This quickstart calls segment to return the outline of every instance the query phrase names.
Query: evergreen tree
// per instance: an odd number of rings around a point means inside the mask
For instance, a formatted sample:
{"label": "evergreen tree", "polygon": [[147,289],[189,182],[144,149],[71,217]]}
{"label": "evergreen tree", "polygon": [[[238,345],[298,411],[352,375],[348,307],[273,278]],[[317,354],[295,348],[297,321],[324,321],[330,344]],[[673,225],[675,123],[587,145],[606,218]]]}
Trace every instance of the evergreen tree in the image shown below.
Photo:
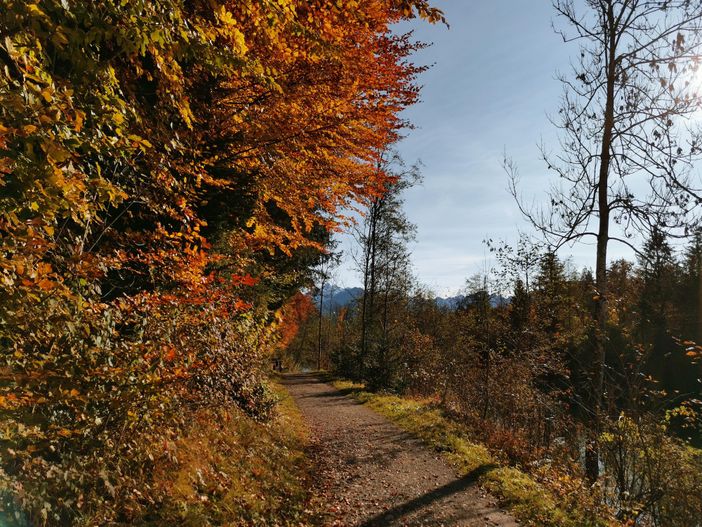
{"label": "evergreen tree", "polygon": [[678,298],[680,307],[682,311],[682,327],[683,337],[693,340],[698,343],[702,341],[702,283],[701,279],[702,271],[702,230],[698,230],[690,241],[685,250],[682,265],[682,277],[680,291]]}
{"label": "evergreen tree", "polygon": [[514,289],[511,303],[510,318],[512,329],[517,333],[521,333],[525,328],[529,322],[530,316],[530,298],[526,288],[521,279],[517,279]]}
{"label": "evergreen tree", "polygon": [[675,362],[672,356],[676,346],[670,333],[670,327],[674,314],[673,303],[677,268],[672,249],[665,234],[659,229],[654,229],[645,243],[640,261],[640,270],[642,281],[641,296],[639,300],[639,338],[649,351],[648,370],[670,388],[675,382]]}

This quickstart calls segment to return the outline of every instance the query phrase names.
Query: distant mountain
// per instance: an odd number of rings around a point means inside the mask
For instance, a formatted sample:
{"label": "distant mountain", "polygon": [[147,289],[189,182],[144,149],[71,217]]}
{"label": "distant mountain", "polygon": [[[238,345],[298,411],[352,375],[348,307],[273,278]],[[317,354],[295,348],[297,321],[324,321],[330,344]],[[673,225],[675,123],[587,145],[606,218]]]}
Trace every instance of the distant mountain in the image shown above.
{"label": "distant mountain", "polygon": [[[470,302],[466,295],[459,295],[455,296],[443,298],[439,297],[435,298],[436,304],[440,307],[452,310],[458,309],[462,305]],[[506,305],[510,303],[511,299],[498,294],[491,294],[489,298],[490,304],[493,307],[497,307]]]}
{"label": "distant mountain", "polygon": [[345,307],[353,303],[363,295],[363,289],[359,287],[354,287],[352,288],[345,288],[341,289],[335,288],[330,288],[331,300],[331,304],[334,308]]}
{"label": "distant mountain", "polygon": [[[324,310],[336,310],[340,308],[349,306],[362,297],[363,289],[359,287],[343,288],[339,288],[335,286],[326,286],[324,293]],[[455,310],[466,301],[466,295],[459,295],[448,297],[436,297],[434,300],[439,307],[451,310]],[[511,299],[493,293],[490,297],[490,303],[492,307],[496,307],[509,304]],[[318,294],[314,296],[315,304],[319,305],[320,295]]]}
{"label": "distant mountain", "polygon": [[[324,290],[324,307],[325,311],[331,309],[332,311],[340,308],[349,306],[363,295],[363,289],[359,287],[345,288],[341,288],[331,285],[333,286],[326,286]],[[314,297],[315,304],[319,305],[321,295],[317,294]]]}
{"label": "distant mountain", "polygon": [[461,305],[465,299],[465,295],[456,295],[458,296],[446,297],[447,298],[440,297],[436,297],[434,300],[438,307],[453,310],[457,309]]}

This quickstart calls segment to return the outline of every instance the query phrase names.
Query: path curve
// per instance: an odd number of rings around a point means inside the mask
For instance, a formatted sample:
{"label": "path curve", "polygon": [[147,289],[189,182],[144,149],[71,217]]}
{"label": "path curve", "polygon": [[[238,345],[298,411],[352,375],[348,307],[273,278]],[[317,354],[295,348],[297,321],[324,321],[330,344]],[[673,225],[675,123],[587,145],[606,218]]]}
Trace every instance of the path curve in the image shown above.
{"label": "path curve", "polygon": [[312,454],[317,466],[318,490],[332,507],[327,525],[356,527],[407,526],[421,526],[516,527],[519,523],[495,505],[495,500],[483,492],[476,483],[477,473],[460,477],[437,453],[378,414],[309,374],[289,374],[284,377],[284,384],[298,405],[312,431]]}

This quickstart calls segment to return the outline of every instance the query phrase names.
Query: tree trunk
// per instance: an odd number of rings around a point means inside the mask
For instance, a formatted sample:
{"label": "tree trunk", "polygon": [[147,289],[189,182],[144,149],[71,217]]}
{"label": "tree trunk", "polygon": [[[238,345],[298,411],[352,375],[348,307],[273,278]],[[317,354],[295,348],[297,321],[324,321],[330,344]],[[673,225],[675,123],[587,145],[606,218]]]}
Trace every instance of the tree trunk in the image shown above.
{"label": "tree trunk", "polygon": [[366,237],[364,250],[363,289],[361,312],[361,361],[365,360],[367,348],[367,304],[369,284],[370,268],[370,254],[371,252],[370,241],[372,229],[369,223],[368,230],[368,236]]}
{"label": "tree trunk", "polygon": [[[368,287],[364,296],[367,296],[366,322],[364,334],[366,339],[365,348],[363,359],[365,364],[368,351],[367,346],[368,332],[373,329],[374,308],[374,304],[376,288],[376,273],[377,231],[377,226],[379,214],[380,201],[375,201],[372,207],[369,240],[369,270]],[[366,372],[362,371],[364,377]]]}
{"label": "tree trunk", "polygon": [[699,246],[699,242],[696,250],[697,254],[697,274],[698,292],[698,296],[697,329],[697,336],[698,342],[702,337],[702,252]]}
{"label": "tree trunk", "polygon": [[323,276],[321,285],[320,300],[319,312],[318,331],[318,347],[317,370],[321,372],[322,356],[322,334],[323,312],[324,288],[326,284],[326,276]]}
{"label": "tree trunk", "polygon": [[612,6],[610,2],[607,13],[607,22],[609,30],[607,46],[607,89],[603,133],[602,137],[598,183],[598,197],[599,221],[597,239],[596,270],[596,288],[594,345],[594,366],[591,397],[594,422],[588,430],[588,438],[585,456],[586,473],[589,480],[594,483],[599,477],[599,448],[598,441],[602,425],[606,351],[607,305],[607,250],[609,238],[609,229],[610,207],[608,189],[608,184],[611,161],[611,151],[614,123],[614,107],[616,72],[617,67],[616,48],[617,28]]}

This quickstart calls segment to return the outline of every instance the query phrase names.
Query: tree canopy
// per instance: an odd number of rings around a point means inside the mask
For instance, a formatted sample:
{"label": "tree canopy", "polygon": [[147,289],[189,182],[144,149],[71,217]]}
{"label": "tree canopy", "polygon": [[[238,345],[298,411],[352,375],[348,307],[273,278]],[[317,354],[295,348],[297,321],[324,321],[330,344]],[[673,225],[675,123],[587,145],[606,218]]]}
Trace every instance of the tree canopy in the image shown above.
{"label": "tree canopy", "polygon": [[3,0],[0,4],[0,405],[3,417],[1,485],[6,508],[39,523],[55,524],[82,517],[98,523],[135,518],[159,497],[140,484],[193,408],[231,400],[253,416],[264,416],[270,405],[259,374],[277,340],[281,309],[306,279],[330,232],[344,222],[340,210],[381,194],[393,177],[376,168],[379,153],[396,140],[405,123],[399,113],[418,99],[417,67],[409,60],[418,43],[389,29],[398,21],[416,16],[442,22],[442,14],[423,0],[322,1],[274,0],[219,1],[151,0],[109,0],[97,3],[68,0]]}

